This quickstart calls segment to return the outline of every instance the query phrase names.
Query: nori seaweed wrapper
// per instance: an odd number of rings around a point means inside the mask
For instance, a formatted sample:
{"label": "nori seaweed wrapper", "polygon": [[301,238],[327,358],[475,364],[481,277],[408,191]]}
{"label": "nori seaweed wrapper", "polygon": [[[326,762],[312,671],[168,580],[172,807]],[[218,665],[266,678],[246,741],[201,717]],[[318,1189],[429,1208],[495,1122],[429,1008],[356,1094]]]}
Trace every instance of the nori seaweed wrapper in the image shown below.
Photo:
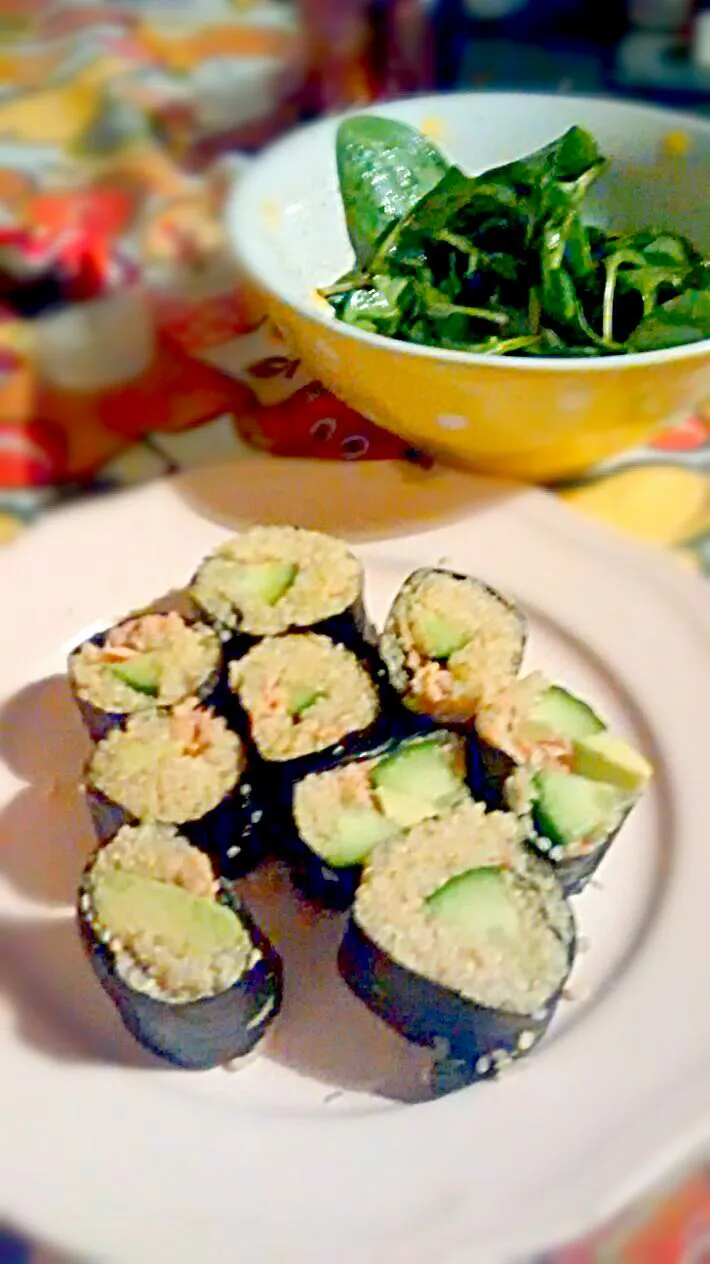
{"label": "nori seaweed wrapper", "polygon": [[221,881],[218,899],[233,910],[249,934],[259,957],[229,989],[215,995],[188,1002],[169,1003],[132,988],[116,970],[111,950],[100,941],[93,928],[88,910],[84,908],[85,878],[80,889],[77,914],[82,942],[99,982],[118,1010],[124,1024],[137,1041],[151,1052],[178,1067],[198,1070],[216,1067],[246,1055],[254,1049],[280,1010],[282,1002],[282,965],[280,957],[226,882]]}
{"label": "nori seaweed wrapper", "polygon": [[[370,938],[351,914],[338,954],[338,970],[349,988],[374,1013],[411,1043],[430,1048],[433,1055],[430,1088],[435,1095],[441,1095],[481,1080],[495,1077],[512,1061],[524,1056],[545,1034],[561,997],[566,979],[533,1015],[520,1015],[483,1006],[399,964]],[[568,977],[574,959],[575,943],[573,937],[569,947]]]}
{"label": "nori seaweed wrapper", "polygon": [[[408,691],[413,672],[407,661],[407,650],[397,640],[393,627],[394,612],[408,590],[419,585],[426,576],[434,574],[446,575],[486,592],[515,616],[519,632],[519,644],[517,653],[511,665],[511,680],[517,674],[522,663],[527,637],[527,621],[524,614],[514,602],[484,582],[472,576],[440,567],[425,567],[414,571],[404,580],[393,601],[385,621],[384,629],[379,641],[379,650],[388,675],[390,686],[399,697],[404,708],[414,710]],[[447,722],[447,727],[470,730],[473,724],[473,717],[464,723]],[[433,717],[429,717],[431,723],[442,723]],[[417,711],[422,718],[427,712]]]}
{"label": "nori seaweed wrapper", "polygon": [[[244,773],[234,788],[223,800],[197,820],[175,823],[181,834],[211,857],[222,875],[227,878],[236,878],[249,872],[265,858],[269,849],[269,836],[264,801],[249,775]],[[141,822],[124,807],[110,798],[90,783],[90,772],[87,772],[85,795],[95,832],[100,844],[110,841],[124,824],[135,825]]]}
{"label": "nori seaweed wrapper", "polygon": [[[362,873],[362,865],[334,866],[313,851],[299,833],[294,816],[294,800],[297,781],[282,786],[275,804],[274,819],[274,851],[289,865],[295,885],[309,900],[326,907],[343,910],[352,904]],[[426,724],[419,732],[391,737],[349,758],[334,759],[315,771],[326,772],[342,766],[388,755],[410,740],[431,737],[437,732],[448,734],[447,730],[435,730]],[[472,744],[465,736],[458,739],[462,741],[466,760],[466,772],[464,786],[470,786],[470,755]]]}
{"label": "nori seaweed wrapper", "polygon": [[551,864],[566,896],[579,894],[595,874],[629,815],[635,805],[632,803],[614,828],[591,850],[585,854],[566,856],[564,846],[553,844],[546,846],[548,842],[538,824],[534,808],[532,815],[533,830],[528,839],[528,845],[533,852]]}
{"label": "nori seaweed wrapper", "polygon": [[520,765],[507,753],[484,742],[474,731],[471,735],[470,778],[471,790],[475,797],[485,804],[490,811],[499,810],[510,810],[505,795],[505,782]]}
{"label": "nori seaweed wrapper", "polygon": [[[71,692],[84,724],[92,740],[98,743],[113,728],[122,728],[137,712],[108,712],[81,697],[75,687],[72,673],[70,669],[67,674]],[[227,678],[227,663],[222,649],[218,664],[199,688],[190,695],[206,706],[210,707],[220,714],[226,715],[230,700]],[[87,642],[99,646],[103,645],[109,632],[115,627],[131,619],[140,617],[149,611],[140,611],[93,635],[76,646],[75,650]],[[141,708],[141,714],[151,710],[168,711],[180,702],[166,706],[156,703],[154,707]],[[195,616],[191,621],[208,622]]]}

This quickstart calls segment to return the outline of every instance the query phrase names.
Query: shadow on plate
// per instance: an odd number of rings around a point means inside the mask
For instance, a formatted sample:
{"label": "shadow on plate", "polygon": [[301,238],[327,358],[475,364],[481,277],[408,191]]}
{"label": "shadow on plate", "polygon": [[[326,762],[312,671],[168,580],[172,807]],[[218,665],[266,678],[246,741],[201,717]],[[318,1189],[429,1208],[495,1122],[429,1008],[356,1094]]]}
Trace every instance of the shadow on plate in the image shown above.
{"label": "shadow on plate", "polygon": [[[342,929],[342,917],[318,913],[298,901],[283,870],[270,863],[241,884],[244,897],[284,958],[285,978],[284,1007],[261,1050],[265,1057],[338,1091],[353,1090],[411,1103],[429,1097],[426,1083],[429,1055],[408,1045],[377,1020],[348,991],[336,972],[335,956]],[[9,1005],[10,1021],[17,1023],[22,1041],[60,1061],[105,1064],[150,1070],[170,1071],[170,1066],[142,1049],[125,1030],[114,1007],[94,977],[82,949],[73,913],[44,920],[0,920],[0,1004]]]}
{"label": "shadow on plate", "polygon": [[[394,1100],[414,1102],[428,1098],[426,1078],[430,1059],[426,1052],[414,1049],[379,1022],[350,994],[336,972],[335,957],[342,929],[342,918],[316,912],[297,899],[284,872],[276,864],[269,864],[240,884],[246,900],[284,958],[285,993],[283,1010],[263,1047],[264,1056],[335,1090],[368,1092]],[[140,1048],[124,1028],[115,1009],[92,974],[80,942],[72,911],[62,918],[0,920],[0,1005],[7,1002],[24,1042],[61,1061],[105,1064],[168,1071],[170,1066]]]}
{"label": "shadow on plate", "polygon": [[65,678],[57,674],[32,683],[7,701],[0,712],[0,757],[13,773],[30,784],[18,792],[0,814],[0,878],[5,878],[20,894],[51,905],[72,904],[82,867],[95,842],[89,816],[78,784],[91,747],[73,703]]}
{"label": "shadow on plate", "polygon": [[33,682],[5,701],[0,711],[0,759],[19,777],[36,785],[51,787],[76,782],[91,748],[64,675],[56,674]]}
{"label": "shadow on plate", "polygon": [[164,1064],[137,1045],[124,1028],[114,1007],[93,976],[84,955],[72,911],[63,917],[40,920],[0,919],[0,1005],[8,1005],[11,1012],[10,1021],[16,1023],[24,1043],[62,1062],[105,1063],[136,1068],[164,1068]]}
{"label": "shadow on plate", "polygon": [[436,465],[431,470],[405,462],[332,462],[295,459],[281,460],[272,457],[206,466],[179,474],[172,484],[196,511],[232,529],[255,523],[268,524],[288,523],[335,534],[351,541],[388,538],[429,530],[491,508],[510,497],[524,493],[524,489],[514,484],[484,479],[453,468]]}
{"label": "shadow on plate", "polygon": [[[63,675],[38,680],[7,701],[0,714],[0,756],[16,775],[30,783],[13,798],[0,815],[0,875],[22,896],[46,906],[66,908],[66,917],[0,920],[0,988],[10,1002],[25,1041],[63,1059],[166,1069],[167,1065],[140,1049],[125,1030],[113,1006],[95,980],[82,951],[75,924],[73,909],[81,871],[95,843],[90,818],[77,784],[90,747]],[[419,1100],[424,1094],[428,1054],[413,1049],[371,1015],[350,993],[338,976],[335,961],[344,918],[316,911],[295,895],[284,869],[272,862],[239,884],[245,899],[283,957],[286,981],[284,1007],[265,1047],[267,1057],[337,1089],[367,1091],[402,1100]]]}
{"label": "shadow on plate", "polygon": [[239,883],[246,902],[282,957],[285,977],[283,1010],[271,1033],[266,1056],[298,1073],[340,1089],[366,1092],[396,1100],[415,1102],[429,1098],[427,1081],[432,1055],[407,1043],[378,1019],[355,998],[337,973],[336,956],[345,923],[345,915],[316,910],[295,893],[284,869],[276,862],[269,862]]}

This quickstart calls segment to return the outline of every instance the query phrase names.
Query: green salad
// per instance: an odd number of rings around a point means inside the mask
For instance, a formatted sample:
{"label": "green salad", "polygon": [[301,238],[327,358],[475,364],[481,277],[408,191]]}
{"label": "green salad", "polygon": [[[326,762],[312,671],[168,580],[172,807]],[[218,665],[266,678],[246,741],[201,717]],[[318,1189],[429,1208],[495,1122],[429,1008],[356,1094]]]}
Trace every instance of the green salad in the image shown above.
{"label": "green salad", "polygon": [[472,177],[450,162],[431,141],[407,124],[377,116],[361,115],[343,121],[337,135],[337,165],[347,227],[356,257],[353,269],[322,291],[340,320],[364,330],[408,342],[460,351],[545,357],[589,357],[659,350],[710,338],[710,263],[690,241],[669,227],[652,227],[620,235],[585,221],[584,204],[588,191],[608,165],[592,135],[577,126],[531,155]]}

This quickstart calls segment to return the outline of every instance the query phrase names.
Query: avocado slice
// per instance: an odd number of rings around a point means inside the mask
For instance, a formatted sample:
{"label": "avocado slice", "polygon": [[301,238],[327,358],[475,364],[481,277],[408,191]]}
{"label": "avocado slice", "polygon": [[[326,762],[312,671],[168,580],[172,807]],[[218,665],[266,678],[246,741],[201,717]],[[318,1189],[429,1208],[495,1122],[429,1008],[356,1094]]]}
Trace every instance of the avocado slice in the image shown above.
{"label": "avocado slice", "polygon": [[158,740],[147,741],[139,737],[132,737],[121,733],[120,744],[117,749],[117,756],[120,761],[121,776],[128,777],[143,771],[151,765],[159,761],[165,750],[164,744]]}
{"label": "avocado slice", "polygon": [[384,787],[374,788],[374,796],[383,814],[403,829],[408,829],[417,824],[436,815],[437,805],[423,797],[416,797],[410,794]]}
{"label": "avocado slice", "polygon": [[470,633],[439,613],[425,610],[416,610],[410,618],[412,633],[416,647],[430,658],[437,661],[446,661],[455,653],[462,649],[470,641]]}
{"label": "avocado slice", "polygon": [[290,715],[299,718],[318,701],[326,696],[325,692],[317,687],[307,684],[291,686],[288,692],[288,710]]}
{"label": "avocado slice", "polygon": [[258,600],[273,607],[286,593],[295,581],[299,567],[294,563],[275,560],[274,561],[246,563],[230,570],[224,577],[222,586],[227,597],[238,607],[243,601]]}
{"label": "avocado slice", "polygon": [[376,793],[383,790],[405,796],[415,801],[425,801],[435,806],[458,797],[463,789],[463,777],[457,773],[453,765],[451,748],[439,739],[433,738],[404,744],[379,760],[371,774],[371,783]]}
{"label": "avocado slice", "polygon": [[472,946],[476,946],[491,935],[515,937],[519,929],[518,912],[511,896],[502,867],[485,866],[466,871],[451,878],[429,896],[426,901],[428,912],[449,926]]}
{"label": "avocado slice", "polygon": [[138,937],[147,934],[157,939],[174,956],[211,956],[221,952],[243,949],[246,953],[250,946],[249,937],[238,917],[227,907],[219,902],[196,895],[182,887],[118,869],[110,869],[98,876],[93,886],[92,898],[97,920],[128,947]]}
{"label": "avocado slice", "polygon": [[118,679],[138,692],[154,697],[158,695],[160,688],[160,670],[159,665],[154,655],[146,653],[127,660],[123,662],[109,664],[110,671]]}
{"label": "avocado slice", "polygon": [[372,808],[364,806],[353,806],[341,810],[334,830],[326,845],[319,846],[318,851],[322,858],[335,868],[361,864],[365,861],[374,848],[399,833],[399,827]]}
{"label": "avocado slice", "polygon": [[550,686],[539,698],[526,718],[526,729],[540,731],[542,735],[550,734],[571,740],[582,739],[602,732],[606,727],[604,723],[588,704],[559,686]]}
{"label": "avocado slice", "polygon": [[624,802],[624,795],[613,786],[578,774],[555,770],[544,770],[535,775],[534,784],[537,795],[534,812],[537,831],[557,845],[569,845],[604,830],[607,825],[611,828],[616,814]]}
{"label": "avocado slice", "polygon": [[621,790],[637,794],[651,778],[653,770],[649,762],[627,742],[604,732],[580,740],[574,743],[572,762],[572,771],[596,782],[607,783]]}

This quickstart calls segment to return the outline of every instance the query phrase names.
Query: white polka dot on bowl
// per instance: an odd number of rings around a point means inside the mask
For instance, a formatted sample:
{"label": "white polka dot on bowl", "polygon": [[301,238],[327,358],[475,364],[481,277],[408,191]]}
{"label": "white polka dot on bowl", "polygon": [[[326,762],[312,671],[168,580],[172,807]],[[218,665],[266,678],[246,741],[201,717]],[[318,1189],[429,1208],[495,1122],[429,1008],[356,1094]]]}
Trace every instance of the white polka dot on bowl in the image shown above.
{"label": "white polka dot on bowl", "polygon": [[459,414],[444,413],[438,415],[436,419],[438,426],[446,430],[455,431],[466,429],[469,423],[465,417]]}

